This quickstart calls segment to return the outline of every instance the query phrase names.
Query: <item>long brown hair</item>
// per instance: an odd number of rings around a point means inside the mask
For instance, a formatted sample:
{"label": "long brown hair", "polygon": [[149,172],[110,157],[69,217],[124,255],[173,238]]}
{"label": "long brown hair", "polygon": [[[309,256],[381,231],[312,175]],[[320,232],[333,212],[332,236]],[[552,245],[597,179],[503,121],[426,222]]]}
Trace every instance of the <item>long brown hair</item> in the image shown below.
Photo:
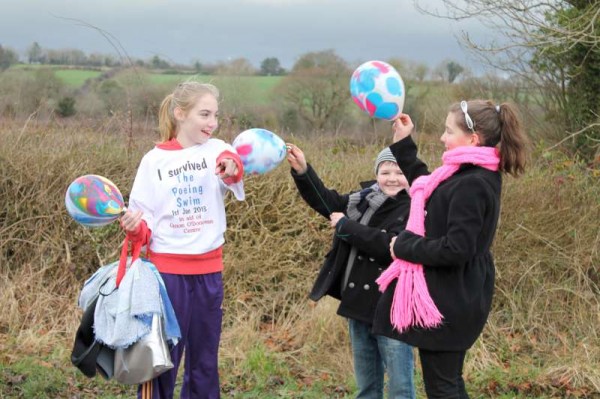
{"label": "long brown hair", "polygon": [[[473,122],[473,129],[480,137],[482,146],[499,147],[500,159],[499,171],[512,175],[516,177],[524,172],[528,155],[528,147],[529,141],[523,130],[520,116],[516,107],[510,103],[495,104],[488,100],[472,100],[467,102],[467,112]],[[462,130],[468,134],[472,134],[466,123],[466,118],[458,102],[450,107],[450,111],[459,115],[456,119]]]}
{"label": "long brown hair", "polygon": [[161,140],[165,142],[175,138],[177,134],[177,121],[174,115],[174,110],[178,107],[186,114],[193,107],[197,100],[207,94],[212,94],[218,101],[219,95],[219,91],[214,85],[206,83],[202,83],[194,81],[186,81],[178,85],[173,92],[165,97],[161,104],[158,117],[159,121],[159,128]]}

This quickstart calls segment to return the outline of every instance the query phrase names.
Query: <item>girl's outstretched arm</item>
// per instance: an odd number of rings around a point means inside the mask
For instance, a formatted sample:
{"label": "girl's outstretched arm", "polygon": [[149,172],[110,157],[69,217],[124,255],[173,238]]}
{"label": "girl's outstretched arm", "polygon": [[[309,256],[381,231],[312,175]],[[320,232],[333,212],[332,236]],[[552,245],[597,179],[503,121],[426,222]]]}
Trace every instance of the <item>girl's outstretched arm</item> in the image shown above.
{"label": "girl's outstretched arm", "polygon": [[292,168],[298,175],[302,175],[306,172],[308,167],[307,162],[305,156],[303,152],[300,148],[295,145],[290,143],[286,143],[287,150],[287,158],[288,162]]}

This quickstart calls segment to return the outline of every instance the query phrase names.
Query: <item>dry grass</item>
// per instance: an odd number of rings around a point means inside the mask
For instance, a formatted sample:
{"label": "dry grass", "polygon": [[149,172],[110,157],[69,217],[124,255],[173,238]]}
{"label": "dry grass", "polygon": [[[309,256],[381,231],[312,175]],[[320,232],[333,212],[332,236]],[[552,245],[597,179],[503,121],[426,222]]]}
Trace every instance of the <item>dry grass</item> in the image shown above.
{"label": "dry grass", "polygon": [[[481,396],[493,396],[508,391],[564,397],[600,394],[600,270],[600,187],[597,176],[584,166],[553,153],[546,157],[536,156],[528,174],[521,179],[506,178],[501,221],[494,248],[497,270],[497,286],[493,312],[481,338],[469,354],[465,372]],[[54,121],[42,126],[34,121],[26,125],[0,125],[0,260],[0,360],[9,365],[22,356],[61,353],[60,367],[69,368],[68,353],[80,316],[75,301],[83,281],[102,264],[115,260],[123,236],[116,224],[98,229],[86,229],[74,223],[64,211],[64,191],[76,176],[93,173],[112,179],[127,197],[140,156],[151,147],[155,135],[135,132],[137,139],[128,156],[124,130],[118,120],[92,127],[59,125]],[[352,368],[345,322],[335,314],[336,301],[327,298],[315,305],[306,297],[329,245],[331,232],[326,222],[309,209],[298,196],[285,164],[269,174],[246,178],[247,201],[228,201],[228,229],[225,250],[225,317],[221,357],[233,374],[240,374],[250,352],[260,343],[304,383],[320,379],[345,382],[352,379]],[[359,180],[372,178],[372,162],[383,145],[382,138],[332,136],[315,138],[283,137],[301,146],[324,180],[342,193],[352,189]],[[433,139],[420,134],[424,158],[436,166],[440,148]],[[233,132],[222,132],[223,137],[230,142]]]}

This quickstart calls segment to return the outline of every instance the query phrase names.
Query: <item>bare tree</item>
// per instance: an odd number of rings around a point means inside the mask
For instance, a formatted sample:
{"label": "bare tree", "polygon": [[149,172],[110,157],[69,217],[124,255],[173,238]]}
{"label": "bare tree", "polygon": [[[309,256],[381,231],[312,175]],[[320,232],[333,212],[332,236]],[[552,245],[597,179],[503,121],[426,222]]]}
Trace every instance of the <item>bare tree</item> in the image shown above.
{"label": "bare tree", "polygon": [[[529,49],[543,47],[550,45],[560,45],[566,52],[578,43],[597,45],[600,41],[600,33],[597,26],[600,15],[600,2],[589,0],[493,0],[440,0],[446,9],[442,11],[422,5],[423,0],[415,0],[416,7],[423,12],[434,16],[456,20],[477,19],[481,21],[487,26],[502,34],[505,40],[501,42],[481,43],[472,40],[468,33],[463,33],[464,42],[474,49],[496,54],[511,51],[525,51]],[[586,12],[576,16],[562,24],[558,24],[547,16],[563,14],[578,4],[584,5],[588,8]]]}
{"label": "bare tree", "polygon": [[245,58],[236,58],[220,65],[217,70],[217,74],[221,75],[244,76],[250,76],[256,74],[256,70],[249,60]]}
{"label": "bare tree", "polygon": [[300,57],[293,67],[289,75],[284,78],[278,88],[286,102],[295,108],[299,117],[307,123],[311,129],[321,130],[327,127],[336,127],[343,117],[348,101],[349,93],[348,82],[349,70],[346,62],[331,50],[307,53]]}
{"label": "bare tree", "polygon": [[600,130],[584,128],[597,122],[600,111],[600,77],[597,72],[600,67],[600,0],[441,0],[444,10],[434,9],[424,4],[425,0],[415,0],[416,7],[430,15],[454,20],[477,19],[499,35],[499,39],[487,42],[482,42],[472,38],[467,31],[462,33],[461,42],[485,63],[520,79],[540,91],[542,95],[534,96],[550,118],[554,118],[557,128],[567,135],[571,131],[581,131],[580,136],[571,143],[578,149],[587,148],[588,157],[600,149]]}
{"label": "bare tree", "polygon": [[422,82],[425,78],[429,72],[428,66],[424,63],[394,57],[387,60],[387,62],[395,68],[406,82],[412,80]]}

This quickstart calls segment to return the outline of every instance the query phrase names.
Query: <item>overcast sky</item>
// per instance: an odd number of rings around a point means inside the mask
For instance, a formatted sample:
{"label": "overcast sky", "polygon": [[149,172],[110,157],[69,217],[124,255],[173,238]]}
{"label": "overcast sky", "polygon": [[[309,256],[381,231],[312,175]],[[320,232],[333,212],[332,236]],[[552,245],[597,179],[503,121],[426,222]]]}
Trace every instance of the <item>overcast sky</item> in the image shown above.
{"label": "overcast sky", "polygon": [[[448,58],[474,70],[479,68],[468,54],[460,48],[456,36],[465,31],[475,37],[486,35],[485,28],[473,21],[465,23],[450,22],[419,13],[411,0],[106,0],[98,2],[82,0],[0,0],[0,44],[15,50],[24,57],[29,46],[37,41],[43,49],[79,49],[88,54],[96,52],[118,56],[121,50],[135,58],[149,59],[155,55],[172,62],[191,64],[196,61],[207,63],[245,57],[258,67],[264,58],[277,57],[285,68],[291,67],[299,56],[307,52],[331,49],[350,63],[395,57],[425,63],[432,68]],[[435,7],[442,7],[439,0],[419,0]],[[118,48],[117,50],[104,35],[108,35]],[[97,26],[101,32],[85,25]]]}

